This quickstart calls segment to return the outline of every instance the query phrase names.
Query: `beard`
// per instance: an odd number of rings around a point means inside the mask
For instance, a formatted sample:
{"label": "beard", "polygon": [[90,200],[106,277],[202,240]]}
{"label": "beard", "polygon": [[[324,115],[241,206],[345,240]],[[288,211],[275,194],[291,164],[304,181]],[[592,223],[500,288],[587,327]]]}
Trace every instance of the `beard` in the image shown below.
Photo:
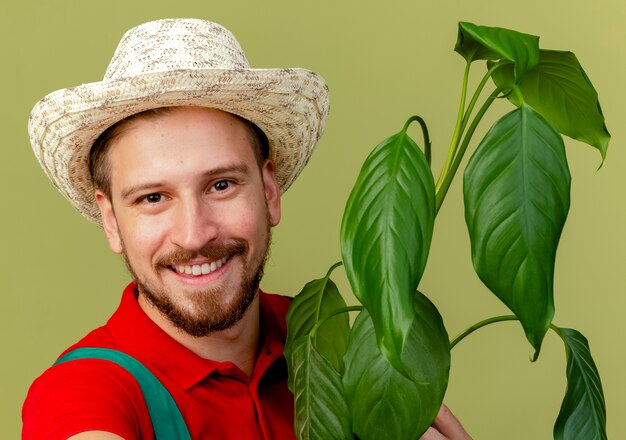
{"label": "beard", "polygon": [[242,318],[256,297],[269,251],[271,232],[268,224],[265,245],[259,261],[253,261],[249,265],[247,258],[249,251],[249,244],[244,239],[234,239],[230,243],[207,246],[198,251],[180,249],[159,257],[153,267],[155,273],[172,269],[172,265],[183,264],[197,258],[204,258],[217,261],[225,257],[229,259],[240,257],[243,262],[243,273],[232,300],[225,304],[224,291],[228,286],[218,286],[203,290],[183,293],[193,307],[182,307],[166,289],[156,285],[149,278],[137,276],[124,249],[122,252],[127,268],[136,281],[139,295],[143,295],[145,299],[164,315],[175,327],[194,337],[201,337],[230,328]]}

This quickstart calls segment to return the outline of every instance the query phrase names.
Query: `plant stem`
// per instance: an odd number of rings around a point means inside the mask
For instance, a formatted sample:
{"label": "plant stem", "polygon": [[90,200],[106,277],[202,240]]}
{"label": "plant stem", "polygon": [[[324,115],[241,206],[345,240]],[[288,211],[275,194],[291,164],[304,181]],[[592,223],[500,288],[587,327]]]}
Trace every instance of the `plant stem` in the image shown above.
{"label": "plant stem", "polygon": [[565,340],[565,339],[561,330],[561,328],[553,324],[550,324],[550,329],[552,329],[561,339]]}
{"label": "plant stem", "polygon": [[[496,70],[505,64],[510,64],[511,62],[507,60],[496,63],[492,66],[483,77],[470,101],[462,121],[461,128],[461,133],[463,133],[476,104],[486,84],[492,75],[495,70]],[[457,138],[457,147],[460,140]]]}
{"label": "plant stem", "polygon": [[[476,89],[462,118],[457,120],[457,124],[450,148],[448,152],[448,157],[437,182],[436,189],[437,194],[446,183],[445,180],[452,173],[452,177],[448,179],[447,187],[449,186],[459,165],[454,166],[454,162],[460,162],[475,128],[468,134],[464,137],[467,141],[465,147],[459,152],[458,147],[461,139],[471,115],[484,88],[494,71],[506,64],[512,63],[507,60],[503,60],[490,67]],[[447,192],[448,187],[443,192],[441,199],[438,198],[438,205],[436,209],[436,213],[438,212]],[[478,116],[474,120],[477,126],[484,112]],[[466,86],[466,78],[464,78],[464,89]],[[449,165],[448,161],[452,162]]]}
{"label": "plant stem", "polygon": [[514,315],[504,315],[486,319],[475,324],[470,327],[453,339],[450,343],[450,349],[451,349],[467,336],[479,329],[492,323],[505,321],[520,320]]}
{"label": "plant stem", "polygon": [[466,66],[464,72],[461,96],[459,108],[455,130],[452,137],[446,160],[437,181],[436,188],[438,188],[447,174],[454,158],[461,134],[462,134],[462,123],[464,118],[465,108],[465,102],[467,93],[467,89],[471,59],[466,62]]}
{"label": "plant stem", "polygon": [[435,215],[437,214],[440,208],[463,157],[471,139],[480,121],[492,103],[504,88],[502,87],[497,87],[489,96],[485,102],[481,107],[470,125],[466,134],[455,157],[451,167],[444,179],[440,187],[436,191],[436,198]]}
{"label": "plant stem", "polygon": [[513,84],[511,87],[513,91],[516,95],[519,102],[518,106],[520,107],[524,104],[524,100],[523,95],[521,91],[517,85]]}
{"label": "plant stem", "polygon": [[316,334],[318,330],[326,321],[335,316],[344,313],[354,311],[363,311],[363,305],[359,305],[357,306],[348,306],[335,310],[330,314],[326,316],[315,324],[310,333],[310,337],[314,339],[316,338]]}
{"label": "plant stem", "polygon": [[329,278],[331,274],[334,270],[335,269],[340,266],[344,264],[343,263],[341,260],[330,267],[325,277],[328,278]]}
{"label": "plant stem", "polygon": [[403,127],[402,132],[406,134],[409,126],[413,121],[417,121],[421,126],[424,142],[424,153],[428,164],[431,165],[431,143],[427,126],[424,120],[420,116],[414,115],[409,118],[405,123]]}

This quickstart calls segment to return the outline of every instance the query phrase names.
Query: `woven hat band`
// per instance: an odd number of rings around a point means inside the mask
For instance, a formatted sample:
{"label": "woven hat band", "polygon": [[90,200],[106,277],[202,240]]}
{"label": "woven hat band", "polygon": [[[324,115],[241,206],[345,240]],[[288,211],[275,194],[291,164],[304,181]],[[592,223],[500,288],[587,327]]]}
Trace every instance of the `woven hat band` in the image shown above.
{"label": "woven hat band", "polygon": [[114,80],[148,73],[169,72],[179,70],[212,69],[225,69],[238,70],[249,69],[249,64],[239,44],[230,31],[216,23],[193,19],[178,20],[167,19],[143,24],[130,30],[123,36],[104,76],[104,80]]}

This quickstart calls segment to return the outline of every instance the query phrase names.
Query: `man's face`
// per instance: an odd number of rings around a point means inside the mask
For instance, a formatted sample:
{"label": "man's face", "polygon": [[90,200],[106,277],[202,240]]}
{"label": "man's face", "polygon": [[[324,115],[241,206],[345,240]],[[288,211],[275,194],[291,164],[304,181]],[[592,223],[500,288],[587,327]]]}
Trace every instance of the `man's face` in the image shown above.
{"label": "man's face", "polygon": [[240,120],[224,112],[194,107],[180,108],[152,118],[135,120],[114,140],[108,152],[109,175],[111,187],[111,201],[101,191],[96,194],[109,244],[114,252],[123,253],[138,285],[140,295],[155,307],[177,327],[194,336],[201,336],[230,327],[240,319],[255,297],[269,243],[270,227],[276,225],[280,218],[280,193],[270,161],[259,167],[253,147],[254,141],[249,128]]}

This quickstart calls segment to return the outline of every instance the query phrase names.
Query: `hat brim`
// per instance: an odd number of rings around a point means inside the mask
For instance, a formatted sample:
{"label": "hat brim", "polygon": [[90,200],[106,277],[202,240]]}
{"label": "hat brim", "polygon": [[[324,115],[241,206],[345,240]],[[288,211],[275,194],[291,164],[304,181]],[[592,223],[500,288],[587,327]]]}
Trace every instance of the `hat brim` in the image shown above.
{"label": "hat brim", "polygon": [[282,192],[286,191],[303,169],[324,130],[329,109],[328,90],[324,80],[313,72],[303,69],[253,69],[239,70],[217,69],[194,69],[151,73],[113,80],[85,84],[51,93],[36,104],[29,120],[29,133],[32,147],[42,167],[54,185],[82,215],[101,226],[100,214],[95,201],[93,184],[88,168],[89,153],[93,143],[104,130],[124,118],[149,109],[174,106],[200,106],[218,109],[240,116],[254,123],[267,135],[270,147],[270,158],[274,164],[277,180]]}

